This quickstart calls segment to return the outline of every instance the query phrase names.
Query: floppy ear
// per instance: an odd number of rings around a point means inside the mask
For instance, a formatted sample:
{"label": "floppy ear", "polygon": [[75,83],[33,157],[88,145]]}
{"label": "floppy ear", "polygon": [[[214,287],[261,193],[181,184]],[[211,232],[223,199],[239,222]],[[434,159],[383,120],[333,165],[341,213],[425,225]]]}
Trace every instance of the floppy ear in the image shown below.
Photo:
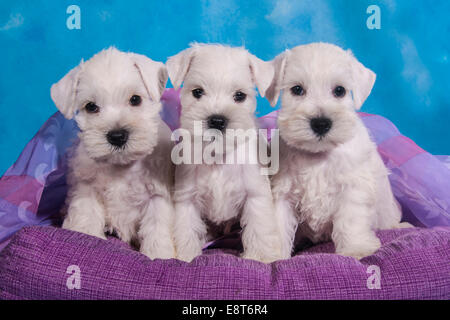
{"label": "floppy ear", "polygon": [[56,83],[52,85],[51,90],[51,97],[59,111],[68,119],[73,118],[76,110],[75,100],[76,92],[78,84],[79,74],[83,61],[81,61],[80,65],[74,68],[68,73],[60,80]]}
{"label": "floppy ear", "polygon": [[355,109],[359,110],[365,101],[368,97],[374,85],[376,78],[376,74],[372,71],[360,63],[353,55],[349,50],[348,52],[351,56],[351,67],[354,85],[353,96]]}
{"label": "floppy ear", "polygon": [[249,59],[250,69],[252,76],[254,82],[261,96],[264,97],[268,88],[269,88],[271,82],[274,74],[274,67],[270,62],[266,62],[249,53]]}
{"label": "floppy ear", "polygon": [[276,57],[271,62],[274,68],[274,76],[270,85],[266,93],[266,96],[270,103],[273,108],[277,103],[281,89],[281,87],[284,77],[287,58],[289,51],[287,50]]}
{"label": "floppy ear", "polygon": [[132,59],[138,71],[146,89],[150,99],[156,102],[160,101],[160,99],[165,89],[168,78],[168,74],[165,66],[163,63],[154,61],[147,57],[143,55],[132,53],[130,53]]}
{"label": "floppy ear", "polygon": [[166,65],[168,71],[169,77],[175,89],[179,89],[185,78],[190,66],[195,53],[195,47],[191,47],[182,51],[176,55],[171,57],[167,60]]}

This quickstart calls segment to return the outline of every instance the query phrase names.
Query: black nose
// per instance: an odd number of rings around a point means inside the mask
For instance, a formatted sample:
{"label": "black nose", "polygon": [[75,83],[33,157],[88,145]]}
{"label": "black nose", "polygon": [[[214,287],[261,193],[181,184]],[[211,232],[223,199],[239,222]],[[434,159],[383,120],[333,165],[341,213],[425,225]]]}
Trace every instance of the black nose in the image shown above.
{"label": "black nose", "polygon": [[310,120],[310,124],[312,131],[318,135],[318,136],[322,136],[326,134],[330,130],[332,126],[332,122],[329,118],[323,117],[317,117],[319,118],[314,118]]}
{"label": "black nose", "polygon": [[211,115],[207,120],[208,128],[212,129],[216,129],[222,131],[226,128],[228,121],[229,120],[225,117],[221,115]]}
{"label": "black nose", "polygon": [[123,129],[118,129],[120,130],[113,130],[108,132],[107,135],[107,139],[110,144],[117,147],[122,147],[126,143],[128,139],[129,133],[127,130]]}

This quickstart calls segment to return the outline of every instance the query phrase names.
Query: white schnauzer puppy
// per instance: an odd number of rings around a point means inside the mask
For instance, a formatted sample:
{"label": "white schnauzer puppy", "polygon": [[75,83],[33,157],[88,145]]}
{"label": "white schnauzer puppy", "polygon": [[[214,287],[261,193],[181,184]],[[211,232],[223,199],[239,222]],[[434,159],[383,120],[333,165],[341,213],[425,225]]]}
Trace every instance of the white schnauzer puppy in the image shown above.
{"label": "white schnauzer puppy", "polygon": [[261,165],[246,162],[229,164],[228,161],[242,144],[229,143],[228,134],[234,130],[257,130],[254,114],[256,108],[255,85],[263,97],[271,82],[274,74],[273,66],[248,53],[244,48],[235,48],[219,45],[209,45],[195,44],[189,48],[170,58],[166,64],[170,78],[175,88],[179,88],[184,81],[181,93],[181,128],[196,135],[194,127],[200,123],[203,139],[210,130],[225,134],[226,145],[233,147],[225,149],[224,155],[227,159],[227,163],[206,164],[205,162],[194,164],[183,163],[176,166],[174,199],[175,207],[175,218],[174,237],[178,258],[185,261],[190,261],[201,253],[206,242],[214,236],[214,232],[220,230],[219,234],[226,233],[233,222],[240,222],[242,229],[243,257],[264,262],[273,261],[281,257],[281,241],[273,206],[273,201],[268,176],[261,174]]}
{"label": "white schnauzer puppy", "polygon": [[82,62],[51,88],[51,95],[54,103],[67,119],[74,117],[80,129],[79,141],[74,150],[74,155],[69,161],[67,213],[62,227],[105,239],[105,232],[115,232],[124,242],[139,242],[141,252],[151,258],[173,258],[175,254],[172,232],[173,216],[173,206],[170,193],[173,186],[173,168],[170,159],[172,144],[170,137],[170,130],[162,121],[159,114],[161,107],[160,98],[165,88],[168,76],[165,66],[142,55],[121,52],[113,47],[100,52],[86,62]]}
{"label": "white schnauzer puppy", "polygon": [[274,107],[282,90],[282,103],[278,119],[280,134],[280,170],[271,180],[277,216],[283,235],[283,257],[290,257],[294,245],[303,238],[308,238],[314,242],[332,239],[338,254],[360,258],[370,255],[381,246],[374,230],[400,227],[401,212],[391,190],[388,173],[367,130],[355,111],[359,109],[369,95],[376,79],[376,75],[357,61],[353,54],[334,45],[322,43],[313,43],[285,51],[274,59],[275,76],[266,96]]}

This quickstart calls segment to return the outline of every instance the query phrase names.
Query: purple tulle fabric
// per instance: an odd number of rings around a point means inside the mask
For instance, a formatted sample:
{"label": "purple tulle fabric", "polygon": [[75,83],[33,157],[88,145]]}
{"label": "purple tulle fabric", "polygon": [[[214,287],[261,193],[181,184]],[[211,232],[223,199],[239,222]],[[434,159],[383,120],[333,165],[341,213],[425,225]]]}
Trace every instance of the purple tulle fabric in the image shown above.
{"label": "purple tulle fabric", "polygon": [[[8,239],[24,226],[58,224],[60,217],[59,212],[64,202],[67,190],[66,180],[67,162],[67,150],[77,139],[78,130],[75,121],[65,119],[58,111],[46,122],[35,136],[27,145],[15,163],[0,180],[0,250],[4,247]],[[390,180],[395,195],[402,207],[404,220],[421,227],[450,226],[450,156],[433,156],[422,149],[408,138],[400,134],[396,127],[388,120],[380,116],[361,113],[359,114],[376,144],[385,164],[391,171]],[[179,91],[167,89],[162,97],[163,107],[161,116],[172,130],[178,127],[181,107],[179,101]],[[276,127],[277,111],[257,119],[260,127],[270,129]]]}

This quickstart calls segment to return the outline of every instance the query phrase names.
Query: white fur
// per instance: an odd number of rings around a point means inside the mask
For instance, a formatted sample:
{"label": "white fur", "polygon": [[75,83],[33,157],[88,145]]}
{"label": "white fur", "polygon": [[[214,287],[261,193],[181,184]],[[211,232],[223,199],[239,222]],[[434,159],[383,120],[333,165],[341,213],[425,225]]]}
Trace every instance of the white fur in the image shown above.
{"label": "white fur", "polygon": [[[201,253],[202,247],[211,235],[213,229],[224,226],[231,221],[239,220],[243,228],[242,237],[244,250],[243,257],[268,262],[275,260],[280,257],[280,247],[279,232],[274,213],[269,178],[260,174],[260,166],[248,164],[197,164],[181,164],[176,167],[174,203],[176,215],[175,224],[175,243],[179,259],[190,261]],[[166,63],[170,78],[177,89],[184,82],[181,92],[182,111],[181,116],[181,127],[192,132],[194,121],[205,121],[211,114],[224,114],[229,120],[228,129],[247,129],[256,128],[254,114],[256,106],[255,84],[263,96],[273,77],[273,66],[260,60],[242,48],[234,48],[218,45],[194,45],[169,59]],[[247,94],[247,99],[243,102],[238,103],[233,100],[233,95],[238,89]],[[204,89],[205,95],[199,100],[193,97],[192,90],[200,87]],[[208,230],[208,224],[214,227]]]}
{"label": "white fur", "polygon": [[[283,247],[283,256],[287,258],[291,255],[295,239],[307,237],[314,241],[332,239],[338,254],[360,258],[371,254],[380,247],[380,242],[373,230],[400,227],[401,212],[392,193],[388,179],[388,173],[365,127],[355,111],[360,108],[370,93],[375,81],[375,74],[356,60],[352,53],[330,44],[316,43],[297,47],[280,55],[273,61],[276,70],[274,79],[266,95],[274,106],[282,89],[282,104],[278,121],[281,139],[280,144],[280,171],[272,178],[272,187],[277,215],[284,236]],[[309,119],[318,116],[328,116],[333,122],[331,129],[321,140],[311,130]],[[337,85],[345,87],[347,92],[344,98],[337,98],[331,93]],[[289,89],[296,85],[302,85],[307,93],[303,96],[294,96]]]}
{"label": "white fur", "polygon": [[[105,231],[115,231],[122,240],[128,242],[139,240],[141,252],[152,258],[173,258],[175,254],[172,236],[173,208],[171,201],[170,189],[173,184],[173,170],[170,159],[171,142],[169,129],[161,120],[159,114],[161,107],[160,98],[167,80],[167,72],[164,65],[137,54],[121,52],[112,47],[97,54],[88,61],[83,62],[52,87],[51,94],[58,109],[68,118],[74,117],[80,129],[80,141],[73,151],[73,156],[70,160],[68,177],[69,191],[67,201],[68,211],[62,227],[105,239]],[[130,132],[128,141],[123,149],[112,148],[105,137],[108,131],[126,127]],[[92,101],[100,107],[100,113],[89,114],[83,106]],[[132,95],[142,96],[142,104],[138,106],[131,106],[128,101]]]}

